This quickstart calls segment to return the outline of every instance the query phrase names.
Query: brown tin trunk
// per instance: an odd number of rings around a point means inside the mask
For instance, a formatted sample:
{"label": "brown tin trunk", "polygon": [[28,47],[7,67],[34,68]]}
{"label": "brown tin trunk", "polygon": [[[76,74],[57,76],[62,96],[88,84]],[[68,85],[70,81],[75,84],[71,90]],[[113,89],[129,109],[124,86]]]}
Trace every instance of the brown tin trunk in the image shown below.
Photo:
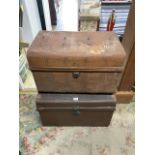
{"label": "brown tin trunk", "polygon": [[106,94],[107,95],[97,94],[67,94],[48,94],[44,93],[46,94],[39,94],[37,97],[36,104],[37,102],[37,108],[40,114],[40,115],[43,125],[48,126],[54,125],[59,126],[108,126],[110,123],[112,116],[114,109],[115,111],[116,100],[115,96]]}
{"label": "brown tin trunk", "polygon": [[118,86],[121,78],[121,73],[122,73],[125,54],[124,50],[116,35],[112,32],[52,32],[42,31],[36,37],[28,51],[27,58],[28,56],[29,65],[32,72],[39,92],[57,92],[80,93],[111,93],[116,92]]}

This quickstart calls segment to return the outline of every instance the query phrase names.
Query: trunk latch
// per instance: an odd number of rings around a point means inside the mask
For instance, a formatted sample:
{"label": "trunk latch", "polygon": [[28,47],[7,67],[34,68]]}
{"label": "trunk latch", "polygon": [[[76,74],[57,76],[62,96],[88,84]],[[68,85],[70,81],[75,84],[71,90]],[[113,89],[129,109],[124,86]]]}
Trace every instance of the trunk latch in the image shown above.
{"label": "trunk latch", "polygon": [[79,116],[80,114],[80,108],[78,104],[77,103],[79,99],[77,98],[79,97],[73,97],[73,102],[74,100],[73,104],[74,103],[73,109],[73,113],[75,116]]}
{"label": "trunk latch", "polygon": [[80,76],[80,72],[73,72],[72,74],[73,78],[79,78]]}
{"label": "trunk latch", "polygon": [[73,113],[75,116],[79,116],[80,114],[80,107],[77,105],[76,104],[73,108]]}

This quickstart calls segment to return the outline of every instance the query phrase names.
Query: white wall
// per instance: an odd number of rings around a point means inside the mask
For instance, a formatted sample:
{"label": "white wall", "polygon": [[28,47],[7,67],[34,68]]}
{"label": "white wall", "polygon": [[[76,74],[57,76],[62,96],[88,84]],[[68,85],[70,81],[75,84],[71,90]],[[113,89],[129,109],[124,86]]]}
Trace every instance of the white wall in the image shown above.
{"label": "white wall", "polygon": [[22,40],[26,42],[31,43],[32,41],[40,30],[42,29],[41,26],[41,25],[38,9],[36,0],[23,0],[24,9],[23,20],[23,24],[22,35],[21,33],[22,37]]}
{"label": "white wall", "polygon": [[61,0],[61,6],[58,13],[57,12],[57,17],[58,21],[57,22],[56,31],[78,31],[78,22],[79,14],[78,16],[79,11],[78,13],[79,5],[79,0]]}

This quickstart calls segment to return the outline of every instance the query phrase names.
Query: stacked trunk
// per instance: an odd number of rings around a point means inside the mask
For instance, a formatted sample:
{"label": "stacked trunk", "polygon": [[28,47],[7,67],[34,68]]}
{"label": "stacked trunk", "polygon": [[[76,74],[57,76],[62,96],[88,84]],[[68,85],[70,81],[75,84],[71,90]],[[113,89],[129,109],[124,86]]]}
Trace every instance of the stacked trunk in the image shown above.
{"label": "stacked trunk", "polygon": [[116,105],[116,100],[113,94],[116,92],[121,78],[125,56],[125,52],[116,35],[112,32],[52,32],[42,31],[36,37],[28,51],[28,59],[30,68],[32,71],[37,87],[39,93],[36,100],[37,108],[40,114],[43,125],[50,126],[48,125],[69,126],[108,126],[112,117],[112,115]]}

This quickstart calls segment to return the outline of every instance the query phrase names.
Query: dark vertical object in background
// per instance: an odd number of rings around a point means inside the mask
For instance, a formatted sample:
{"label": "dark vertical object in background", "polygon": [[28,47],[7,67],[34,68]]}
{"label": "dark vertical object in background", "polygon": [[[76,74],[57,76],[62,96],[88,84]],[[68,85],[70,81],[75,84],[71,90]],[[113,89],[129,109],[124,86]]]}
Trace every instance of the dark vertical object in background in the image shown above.
{"label": "dark vertical object in background", "polygon": [[50,11],[51,21],[52,25],[57,25],[57,20],[56,11],[55,7],[54,0],[47,0],[49,1],[49,5]]}
{"label": "dark vertical object in background", "polygon": [[122,79],[120,86],[120,89],[124,91],[128,90],[129,91],[131,90],[135,82],[135,44],[134,44],[129,56],[128,55],[128,59],[125,70],[124,71]]}
{"label": "dark vertical object in background", "polygon": [[19,27],[22,27],[23,25],[23,7],[22,0],[20,0],[19,3]]}
{"label": "dark vertical object in background", "polygon": [[116,95],[118,101],[119,100],[120,102],[129,103],[130,103],[133,97],[133,95],[132,88],[135,82],[135,0],[132,0],[132,3],[128,17],[128,18],[124,35],[122,42],[122,44],[126,52],[126,58],[124,66],[124,71],[122,75],[122,78],[120,84],[118,88],[118,91]]}
{"label": "dark vertical object in background", "polygon": [[121,82],[119,88],[119,90],[124,91],[129,91],[131,90],[135,80],[134,81],[135,75],[135,58],[134,59],[135,55],[135,1],[133,0],[132,3],[128,17],[127,23],[124,35],[122,42],[122,44],[126,52],[127,57],[126,55],[125,66],[124,73],[123,73]]}
{"label": "dark vertical object in background", "polygon": [[44,17],[44,13],[43,9],[42,0],[37,0],[38,9],[41,23],[42,29],[42,30],[46,30],[45,20]]}
{"label": "dark vertical object in background", "polygon": [[23,13],[20,7],[19,12],[19,27],[22,27],[23,25]]}

